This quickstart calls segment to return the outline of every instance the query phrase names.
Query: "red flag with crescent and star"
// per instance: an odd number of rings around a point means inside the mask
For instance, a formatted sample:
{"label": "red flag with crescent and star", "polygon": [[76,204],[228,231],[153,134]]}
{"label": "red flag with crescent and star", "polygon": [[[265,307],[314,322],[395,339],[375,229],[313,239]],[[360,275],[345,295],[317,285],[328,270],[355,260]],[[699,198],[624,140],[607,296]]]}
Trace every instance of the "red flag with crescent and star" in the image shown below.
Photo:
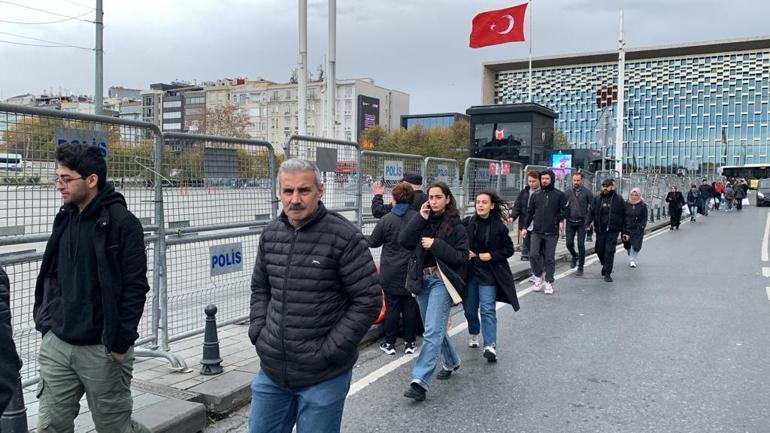
{"label": "red flag with crescent and star", "polygon": [[471,48],[477,48],[511,42],[520,42],[525,41],[524,32],[524,19],[528,3],[523,4],[503,9],[482,12],[478,14],[473,18],[469,44]]}

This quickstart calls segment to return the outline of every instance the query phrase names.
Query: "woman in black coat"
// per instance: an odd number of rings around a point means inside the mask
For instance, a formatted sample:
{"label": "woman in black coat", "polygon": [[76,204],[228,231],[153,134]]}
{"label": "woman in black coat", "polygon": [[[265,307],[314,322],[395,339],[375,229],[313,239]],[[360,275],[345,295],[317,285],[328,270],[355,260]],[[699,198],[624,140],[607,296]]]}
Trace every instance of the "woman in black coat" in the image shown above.
{"label": "woman in black coat", "polygon": [[406,288],[416,295],[424,325],[423,344],[412,371],[412,381],[404,396],[419,401],[424,400],[431,384],[433,373],[441,359],[443,364],[436,379],[447,380],[460,365],[460,359],[447,334],[447,323],[451,306],[460,302],[460,296],[465,288],[465,270],[467,265],[469,248],[466,231],[461,222],[455,199],[447,185],[441,181],[428,187],[428,201],[421,207],[419,215],[411,219],[399,234],[398,240],[402,247],[412,250],[406,278]]}
{"label": "woman in black coat", "polygon": [[625,203],[625,216],[623,240],[624,247],[627,251],[629,259],[629,265],[632,269],[637,267],[636,262],[637,256],[642,247],[643,239],[648,217],[648,209],[641,196],[641,192],[639,188],[632,188],[629,195],[629,199]]}
{"label": "woman in black coat", "polygon": [[[511,304],[517,312],[519,306],[512,274],[507,259],[514,255],[514,248],[508,229],[504,224],[509,214],[509,204],[492,191],[481,191],[476,194],[475,201],[476,214],[463,220],[467,230],[470,249],[469,256],[471,265],[468,274],[468,281],[463,301],[464,313],[467,320],[470,336],[469,347],[479,347],[478,340],[479,330],[483,336],[484,357],[490,362],[497,362],[496,347],[496,300]],[[479,310],[482,316],[479,322]]]}
{"label": "woman in black coat", "polygon": [[671,191],[667,195],[665,199],[669,206],[670,224],[670,230],[678,229],[681,222],[682,212],[682,208],[686,203],[682,193],[678,191],[677,185],[671,185]]}
{"label": "woman in black coat", "polygon": [[403,316],[403,324],[404,352],[409,355],[415,352],[415,338],[419,322],[419,311],[415,300],[411,293],[406,289],[406,279],[408,263],[413,251],[401,247],[398,242],[398,236],[402,228],[418,213],[410,208],[415,199],[415,193],[411,185],[403,182],[392,189],[393,204],[391,211],[382,217],[367,240],[370,248],[382,247],[380,259],[380,280],[385,296],[386,311],[384,320],[385,334],[385,341],[380,344],[380,349],[388,355],[396,355],[395,343],[398,335],[399,319]]}

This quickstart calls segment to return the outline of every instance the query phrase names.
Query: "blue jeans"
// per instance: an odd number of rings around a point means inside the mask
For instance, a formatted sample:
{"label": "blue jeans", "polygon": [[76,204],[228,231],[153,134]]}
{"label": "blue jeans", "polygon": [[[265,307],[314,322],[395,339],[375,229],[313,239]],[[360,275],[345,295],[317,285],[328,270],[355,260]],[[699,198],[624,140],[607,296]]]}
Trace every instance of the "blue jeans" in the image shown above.
{"label": "blue jeans", "polygon": [[312,386],[300,388],[284,388],[276,384],[261,371],[257,372],[251,385],[252,397],[249,418],[249,433],[291,433],[296,422],[297,433],[339,433],[345,400],[349,390],[352,374],[352,369],[336,377]]}
{"label": "blue jeans", "polygon": [[[463,302],[464,313],[468,323],[468,330],[471,335],[477,335],[481,331],[483,338],[483,346],[496,346],[496,286],[492,285],[479,285],[478,281],[476,277],[472,277],[467,285],[465,295]],[[479,323],[479,309],[481,312],[481,320]]]}
{"label": "blue jeans", "polygon": [[690,220],[692,221],[696,221],[696,218],[698,207],[697,205],[691,205],[689,206],[690,212]]}
{"label": "blue jeans", "polygon": [[451,304],[451,299],[447,290],[440,278],[435,273],[423,277],[422,289],[417,296],[417,300],[424,325],[423,342],[421,350],[413,368],[412,374],[413,378],[412,383],[416,383],[429,391],[433,373],[438,363],[439,357],[443,358],[443,368],[451,370],[460,366],[460,358],[455,351],[447,334],[447,325]]}

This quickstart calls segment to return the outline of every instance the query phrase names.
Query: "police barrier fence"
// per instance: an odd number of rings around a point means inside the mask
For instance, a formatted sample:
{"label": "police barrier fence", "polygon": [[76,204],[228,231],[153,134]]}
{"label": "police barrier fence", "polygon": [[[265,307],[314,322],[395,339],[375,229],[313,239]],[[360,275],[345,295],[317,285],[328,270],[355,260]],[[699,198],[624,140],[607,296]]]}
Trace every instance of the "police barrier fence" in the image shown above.
{"label": "police barrier fence", "polygon": [[[138,342],[148,348],[136,350],[137,356],[156,355],[167,357],[177,367],[180,361],[171,355],[151,352],[158,344],[159,294],[161,277],[164,272],[160,247],[163,216],[158,205],[160,189],[151,188],[159,179],[161,132],[154,124],[100,116],[88,115],[5,104],[0,104],[0,153],[17,155],[21,162],[15,171],[7,167],[0,169],[0,262],[10,276],[12,295],[12,314],[14,337],[24,364],[21,374],[24,386],[37,382],[37,356],[40,340],[32,315],[36,279],[39,272],[45,244],[50,234],[54,218],[61,206],[60,196],[56,189],[55,151],[58,146],[67,143],[82,143],[97,146],[108,161],[108,180],[125,198],[128,206],[143,224],[148,258],[148,279],[152,288],[148,294],[143,317],[138,330],[140,336]],[[78,179],[72,179],[61,184],[62,190]]]}

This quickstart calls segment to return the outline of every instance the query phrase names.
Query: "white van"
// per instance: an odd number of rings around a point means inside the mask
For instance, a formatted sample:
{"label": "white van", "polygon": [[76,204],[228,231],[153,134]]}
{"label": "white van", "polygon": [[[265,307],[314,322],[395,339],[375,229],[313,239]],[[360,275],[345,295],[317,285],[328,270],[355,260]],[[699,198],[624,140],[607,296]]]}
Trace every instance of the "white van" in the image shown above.
{"label": "white van", "polygon": [[25,165],[21,154],[11,153],[0,153],[0,171],[23,171]]}

